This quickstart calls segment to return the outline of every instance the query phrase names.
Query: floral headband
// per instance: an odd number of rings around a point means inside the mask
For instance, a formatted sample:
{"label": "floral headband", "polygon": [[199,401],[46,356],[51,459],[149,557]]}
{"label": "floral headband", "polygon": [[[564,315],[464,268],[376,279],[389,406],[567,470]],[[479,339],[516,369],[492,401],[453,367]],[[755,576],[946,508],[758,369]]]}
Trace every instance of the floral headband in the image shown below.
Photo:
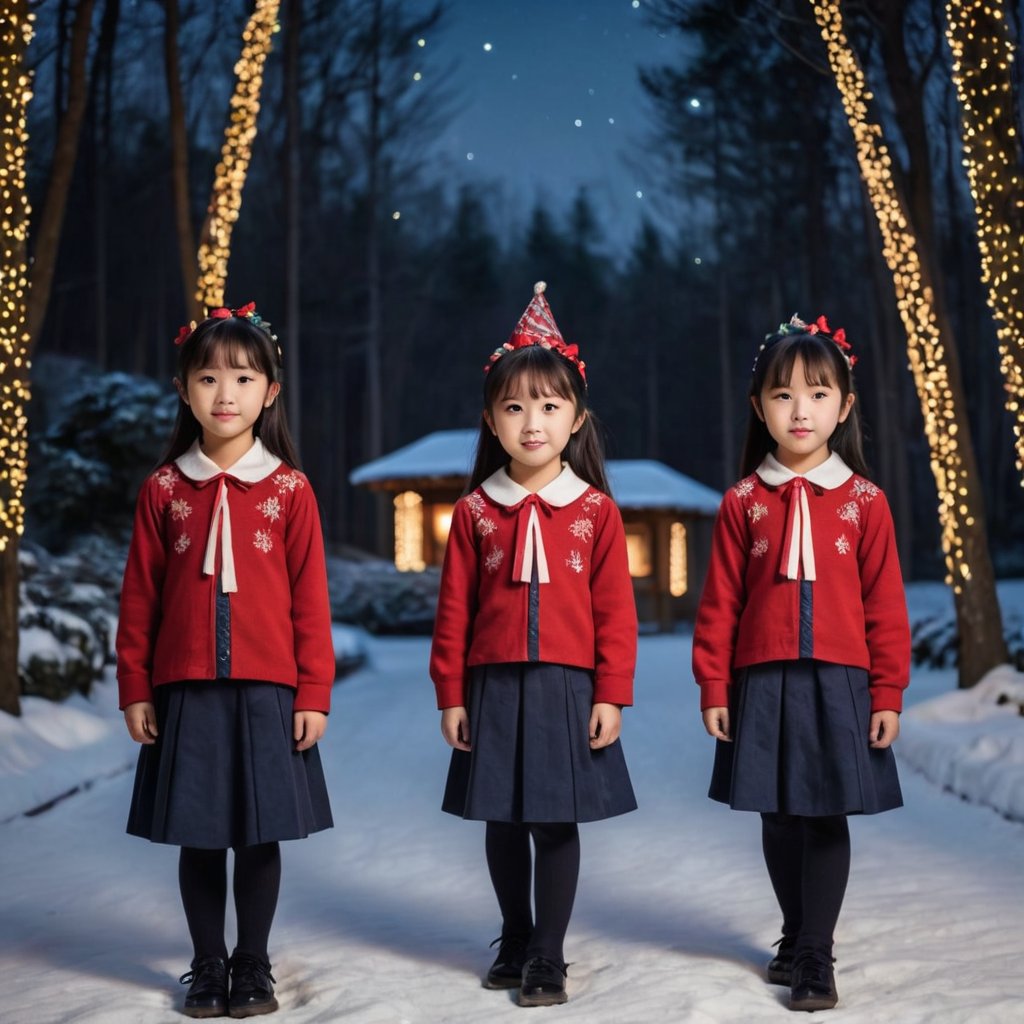
{"label": "floral headband", "polygon": [[[208,314],[208,319],[227,319],[233,316],[248,320],[251,324],[264,332],[275,345],[279,358],[283,355],[277,337],[272,331],[270,322],[263,319],[256,310],[255,303],[251,301],[243,306],[236,309],[221,307],[210,310]],[[183,345],[192,335],[197,327],[197,322],[193,320],[181,327],[174,341],[175,346]]]}
{"label": "floral headband", "polygon": [[830,329],[825,315],[819,316],[815,322],[810,324],[806,323],[794,314],[788,323],[780,324],[777,331],[767,334],[755,357],[752,372],[756,369],[758,360],[762,352],[773,343],[787,336],[802,334],[814,335],[819,334],[836,345],[851,371],[859,359],[851,353],[851,345],[846,339],[845,331],[842,327],[835,330]]}
{"label": "floral headband", "polygon": [[484,370],[486,374],[498,359],[510,352],[536,345],[555,351],[575,366],[587,388],[585,364],[579,357],[577,344],[567,345],[554,319],[544,294],[546,283],[540,280],[534,286],[534,295],[521,317],[508,341],[493,351]]}

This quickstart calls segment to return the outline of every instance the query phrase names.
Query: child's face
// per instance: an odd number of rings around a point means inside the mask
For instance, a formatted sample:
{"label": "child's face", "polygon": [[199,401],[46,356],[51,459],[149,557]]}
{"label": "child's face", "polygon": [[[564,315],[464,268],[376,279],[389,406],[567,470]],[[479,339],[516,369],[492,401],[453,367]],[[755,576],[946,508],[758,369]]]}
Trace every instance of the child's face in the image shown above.
{"label": "child's face", "polygon": [[828,443],[838,424],[846,420],[854,401],[854,394],[848,394],[844,401],[840,390],[833,385],[820,383],[810,384],[806,380],[803,359],[796,357],[788,385],[763,389],[760,395],[751,398],[755,411],[777,445],[775,455],[779,462],[794,472],[803,473],[824,462],[829,456]]}
{"label": "child's face", "polygon": [[578,415],[573,401],[554,393],[541,393],[533,398],[526,381],[514,382],[511,389],[484,414],[487,422],[496,435],[503,449],[510,457],[509,473],[513,480],[538,489],[561,473],[561,456],[571,437],[583,424],[587,413]]}
{"label": "child's face", "polygon": [[194,414],[202,429],[204,447],[221,446],[241,439],[252,438],[253,427],[263,410],[271,406],[280,389],[279,383],[269,381],[265,374],[248,365],[237,367],[229,365],[224,352],[220,350],[210,365],[192,370],[184,387],[177,381],[179,393]]}

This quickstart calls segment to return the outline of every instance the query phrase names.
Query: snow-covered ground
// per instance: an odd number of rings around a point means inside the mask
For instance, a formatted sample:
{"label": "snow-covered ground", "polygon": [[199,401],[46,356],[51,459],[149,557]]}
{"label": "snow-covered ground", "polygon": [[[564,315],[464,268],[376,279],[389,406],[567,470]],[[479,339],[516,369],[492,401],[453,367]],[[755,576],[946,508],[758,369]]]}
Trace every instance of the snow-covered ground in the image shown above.
{"label": "snow-covered ground", "polygon": [[[761,971],[780,923],[760,856],[758,818],[714,804],[705,797],[712,751],[698,719],[696,688],[688,677],[689,639],[681,635],[642,638],[636,707],[627,713],[624,742],[641,809],[618,819],[583,826],[582,882],[567,945],[570,1003],[555,1009],[526,1011],[507,994],[479,987],[499,925],[482,853],[483,826],[443,815],[438,808],[448,759],[426,674],[427,639],[368,640],[368,665],[338,685],[323,754],[337,824],[334,830],[285,846],[285,876],[271,947],[283,1021],[376,1024],[512,1021],[525,1015],[592,1024],[750,1022],[785,1019],[785,989],[765,985]],[[123,732],[112,683],[92,697],[56,707],[29,702],[19,723],[0,715],[0,873],[5,888],[0,920],[0,1018],[8,1024],[170,1022],[182,1020],[180,975],[191,955],[176,889],[176,849],[141,842],[123,833],[135,752]],[[837,935],[839,1006],[829,1017],[837,1021],[945,1024],[1023,1021],[1024,825],[945,791],[902,761],[905,809],[852,822],[854,857],[849,891]],[[933,760],[937,742],[956,745],[956,716],[927,699],[904,717],[903,746],[920,745]],[[956,684],[953,670],[916,672],[909,696],[948,701]],[[1024,719],[1003,707],[998,723],[1020,748]],[[19,813],[84,781],[91,783],[34,817]],[[982,727],[976,717],[961,726],[972,744]],[[1003,766],[1011,774],[1024,768],[1009,758]]]}

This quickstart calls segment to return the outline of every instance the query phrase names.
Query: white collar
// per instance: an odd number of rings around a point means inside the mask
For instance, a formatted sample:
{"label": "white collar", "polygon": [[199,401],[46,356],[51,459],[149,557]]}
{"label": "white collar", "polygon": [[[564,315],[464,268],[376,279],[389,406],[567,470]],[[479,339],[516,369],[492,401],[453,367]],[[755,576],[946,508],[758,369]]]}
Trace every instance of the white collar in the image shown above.
{"label": "white collar", "polygon": [[[562,471],[555,479],[535,493],[548,504],[555,507],[564,507],[581,497],[590,486],[587,482],[578,477],[567,463],[563,463]],[[482,490],[493,500],[502,505],[509,507],[516,505],[532,493],[517,483],[508,475],[507,467],[502,467],[481,483]]]}
{"label": "white collar", "polygon": [[252,447],[229,468],[223,470],[201,450],[198,440],[193,443],[189,450],[176,459],[175,463],[185,476],[194,481],[205,481],[222,474],[227,474],[248,483],[255,483],[267,477],[281,465],[282,460],[268,451],[257,436]]}
{"label": "white collar", "polygon": [[799,476],[818,486],[827,490],[841,486],[853,476],[853,470],[849,468],[839,455],[833,452],[826,461],[803,474],[797,474],[780,463],[774,455],[769,453],[755,471],[757,475],[766,485],[778,487]]}

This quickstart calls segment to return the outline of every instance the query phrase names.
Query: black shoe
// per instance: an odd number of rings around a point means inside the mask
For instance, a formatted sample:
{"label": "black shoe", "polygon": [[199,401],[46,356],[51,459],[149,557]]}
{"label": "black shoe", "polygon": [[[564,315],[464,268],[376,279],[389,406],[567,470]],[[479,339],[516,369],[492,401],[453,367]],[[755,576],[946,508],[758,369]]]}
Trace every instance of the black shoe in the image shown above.
{"label": "black shoe", "polygon": [[190,970],[180,977],[179,983],[190,985],[184,1003],[184,1015],[194,1018],[204,1018],[224,1016],[228,1013],[228,990],[227,967],[224,958],[208,956],[193,959]]}
{"label": "black shoe", "polygon": [[519,936],[512,935],[498,937],[490,946],[500,943],[496,958],[483,982],[483,987],[490,989],[508,989],[520,987],[524,965],[526,958],[526,940]]}
{"label": "black shoe", "polygon": [[536,956],[530,958],[523,967],[521,985],[518,1000],[519,1006],[544,1006],[565,1003],[568,998],[566,991],[566,972],[565,965],[556,963],[544,957]]}
{"label": "black shoe", "polygon": [[229,1013],[232,1018],[242,1018],[270,1013],[278,1010],[278,1003],[275,997],[272,983],[275,981],[270,970],[270,964],[265,960],[248,954],[235,952],[230,961],[231,983],[228,999]]}
{"label": "black shoe", "polygon": [[798,950],[793,963],[789,1009],[800,1011],[813,1011],[833,1008],[839,1002],[835,983],[832,957],[827,950],[816,948]]}
{"label": "black shoe", "polygon": [[766,975],[768,983],[788,986],[791,985],[791,978],[796,942],[796,936],[784,936],[773,945],[778,949],[767,965]]}

